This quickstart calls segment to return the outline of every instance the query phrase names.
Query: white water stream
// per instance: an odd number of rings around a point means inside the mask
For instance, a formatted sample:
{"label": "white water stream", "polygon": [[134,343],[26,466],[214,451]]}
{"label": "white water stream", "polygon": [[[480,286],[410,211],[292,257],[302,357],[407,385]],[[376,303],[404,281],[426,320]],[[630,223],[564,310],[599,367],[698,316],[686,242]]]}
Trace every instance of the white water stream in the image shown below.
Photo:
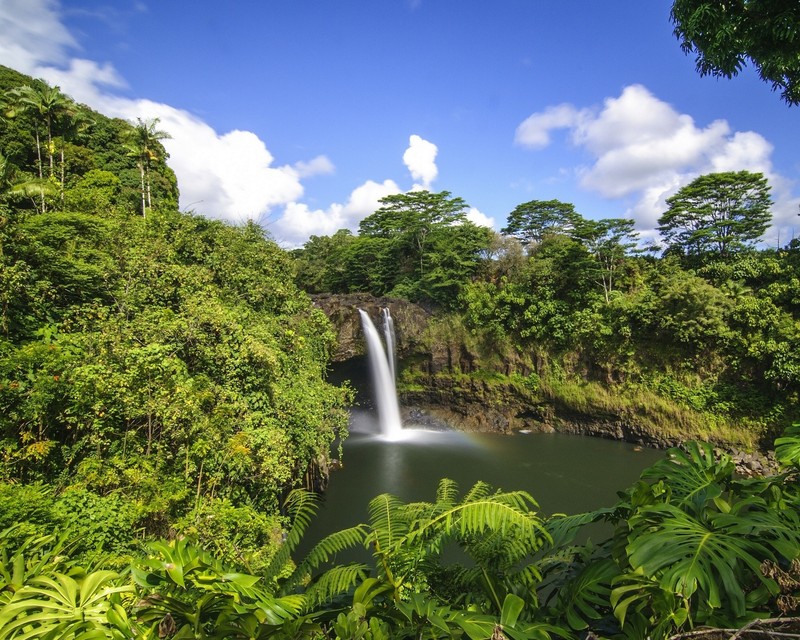
{"label": "white water stream", "polygon": [[[364,310],[359,309],[363,329],[365,336],[375,392],[375,400],[377,408],[382,437],[387,440],[398,440],[403,436],[402,424],[396,390],[393,368],[388,362],[394,357],[393,350],[394,337],[393,330],[391,340],[392,351],[387,355],[378,332],[368,314]],[[384,328],[391,326],[390,322],[386,322],[387,317],[391,320],[387,309],[384,315]],[[387,342],[390,342],[388,329],[386,329]]]}

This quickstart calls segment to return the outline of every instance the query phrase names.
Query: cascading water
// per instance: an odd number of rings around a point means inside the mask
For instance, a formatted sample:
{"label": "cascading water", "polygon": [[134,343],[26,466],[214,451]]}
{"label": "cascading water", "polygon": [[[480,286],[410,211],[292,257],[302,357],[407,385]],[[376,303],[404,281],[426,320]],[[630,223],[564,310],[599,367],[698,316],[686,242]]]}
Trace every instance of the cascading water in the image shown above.
{"label": "cascading water", "polygon": [[[382,436],[388,440],[395,440],[400,438],[402,434],[402,425],[393,373],[388,360],[393,357],[393,351],[389,356],[384,349],[378,332],[368,314],[364,310],[359,309],[363,331],[365,335],[375,391],[375,397]],[[388,310],[385,311],[384,320],[388,314]]]}
{"label": "cascading water", "polygon": [[388,308],[383,308],[382,311],[384,336],[385,340],[387,359],[392,379],[396,386],[396,358],[394,322]]}

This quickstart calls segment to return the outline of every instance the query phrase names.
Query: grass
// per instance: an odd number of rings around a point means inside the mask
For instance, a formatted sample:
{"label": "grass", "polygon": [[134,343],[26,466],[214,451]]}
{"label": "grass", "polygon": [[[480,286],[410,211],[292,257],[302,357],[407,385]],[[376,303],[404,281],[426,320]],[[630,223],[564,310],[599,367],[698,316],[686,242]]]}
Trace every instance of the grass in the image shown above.
{"label": "grass", "polygon": [[569,412],[587,415],[613,415],[640,425],[647,431],[667,439],[682,440],[693,439],[723,443],[747,450],[756,448],[764,426],[744,419],[736,419],[690,408],[643,386],[628,384],[610,386],[591,381],[542,376],[539,389],[542,396],[560,408]]}

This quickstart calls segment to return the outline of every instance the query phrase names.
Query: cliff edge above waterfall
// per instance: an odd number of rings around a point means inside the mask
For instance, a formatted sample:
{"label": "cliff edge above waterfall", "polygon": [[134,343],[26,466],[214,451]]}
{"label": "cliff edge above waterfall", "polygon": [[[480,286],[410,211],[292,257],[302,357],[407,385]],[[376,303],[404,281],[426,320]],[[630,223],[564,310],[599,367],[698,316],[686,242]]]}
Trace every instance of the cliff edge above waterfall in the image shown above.
{"label": "cliff edge above waterfall", "polygon": [[703,417],[685,406],[672,402],[646,388],[606,378],[578,358],[567,356],[557,359],[546,351],[533,349],[523,353],[511,344],[488,341],[480,333],[468,330],[456,316],[436,313],[404,300],[360,294],[313,296],[313,303],[329,317],[337,334],[337,346],[333,355],[334,363],[365,355],[365,344],[357,309],[363,309],[375,320],[379,319],[383,308],[388,308],[394,319],[399,364],[398,393],[407,422],[436,425],[442,422],[456,425],[463,430],[508,433],[522,430],[590,435],[659,447],[675,446],[689,439],[710,440],[729,450],[750,451],[758,448],[757,434],[744,428],[737,430],[705,430]]}
{"label": "cliff edge above waterfall", "polygon": [[376,321],[380,317],[382,309],[388,308],[395,321],[398,358],[406,358],[422,348],[421,338],[428,325],[431,314],[420,306],[402,299],[386,297],[377,297],[364,293],[352,294],[322,294],[312,296],[312,303],[323,311],[331,321],[337,334],[337,345],[332,356],[332,362],[340,362],[366,354],[366,347],[361,326],[358,310],[363,309]]}

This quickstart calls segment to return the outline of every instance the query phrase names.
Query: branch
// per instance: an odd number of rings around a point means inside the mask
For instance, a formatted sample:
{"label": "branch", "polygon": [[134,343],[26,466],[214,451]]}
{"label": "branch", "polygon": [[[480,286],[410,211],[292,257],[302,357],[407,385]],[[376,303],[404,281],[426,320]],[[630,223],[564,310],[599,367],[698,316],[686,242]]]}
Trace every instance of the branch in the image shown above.
{"label": "branch", "polygon": [[[765,637],[770,638],[786,638],[800,640],[800,617],[787,618],[756,619],[739,629],[708,628],[695,630],[670,636],[668,640],[687,640],[711,636],[723,640],[723,635],[728,640],[743,640],[747,638]],[[785,625],[796,625],[796,631],[788,632],[782,632],[775,630]]]}

